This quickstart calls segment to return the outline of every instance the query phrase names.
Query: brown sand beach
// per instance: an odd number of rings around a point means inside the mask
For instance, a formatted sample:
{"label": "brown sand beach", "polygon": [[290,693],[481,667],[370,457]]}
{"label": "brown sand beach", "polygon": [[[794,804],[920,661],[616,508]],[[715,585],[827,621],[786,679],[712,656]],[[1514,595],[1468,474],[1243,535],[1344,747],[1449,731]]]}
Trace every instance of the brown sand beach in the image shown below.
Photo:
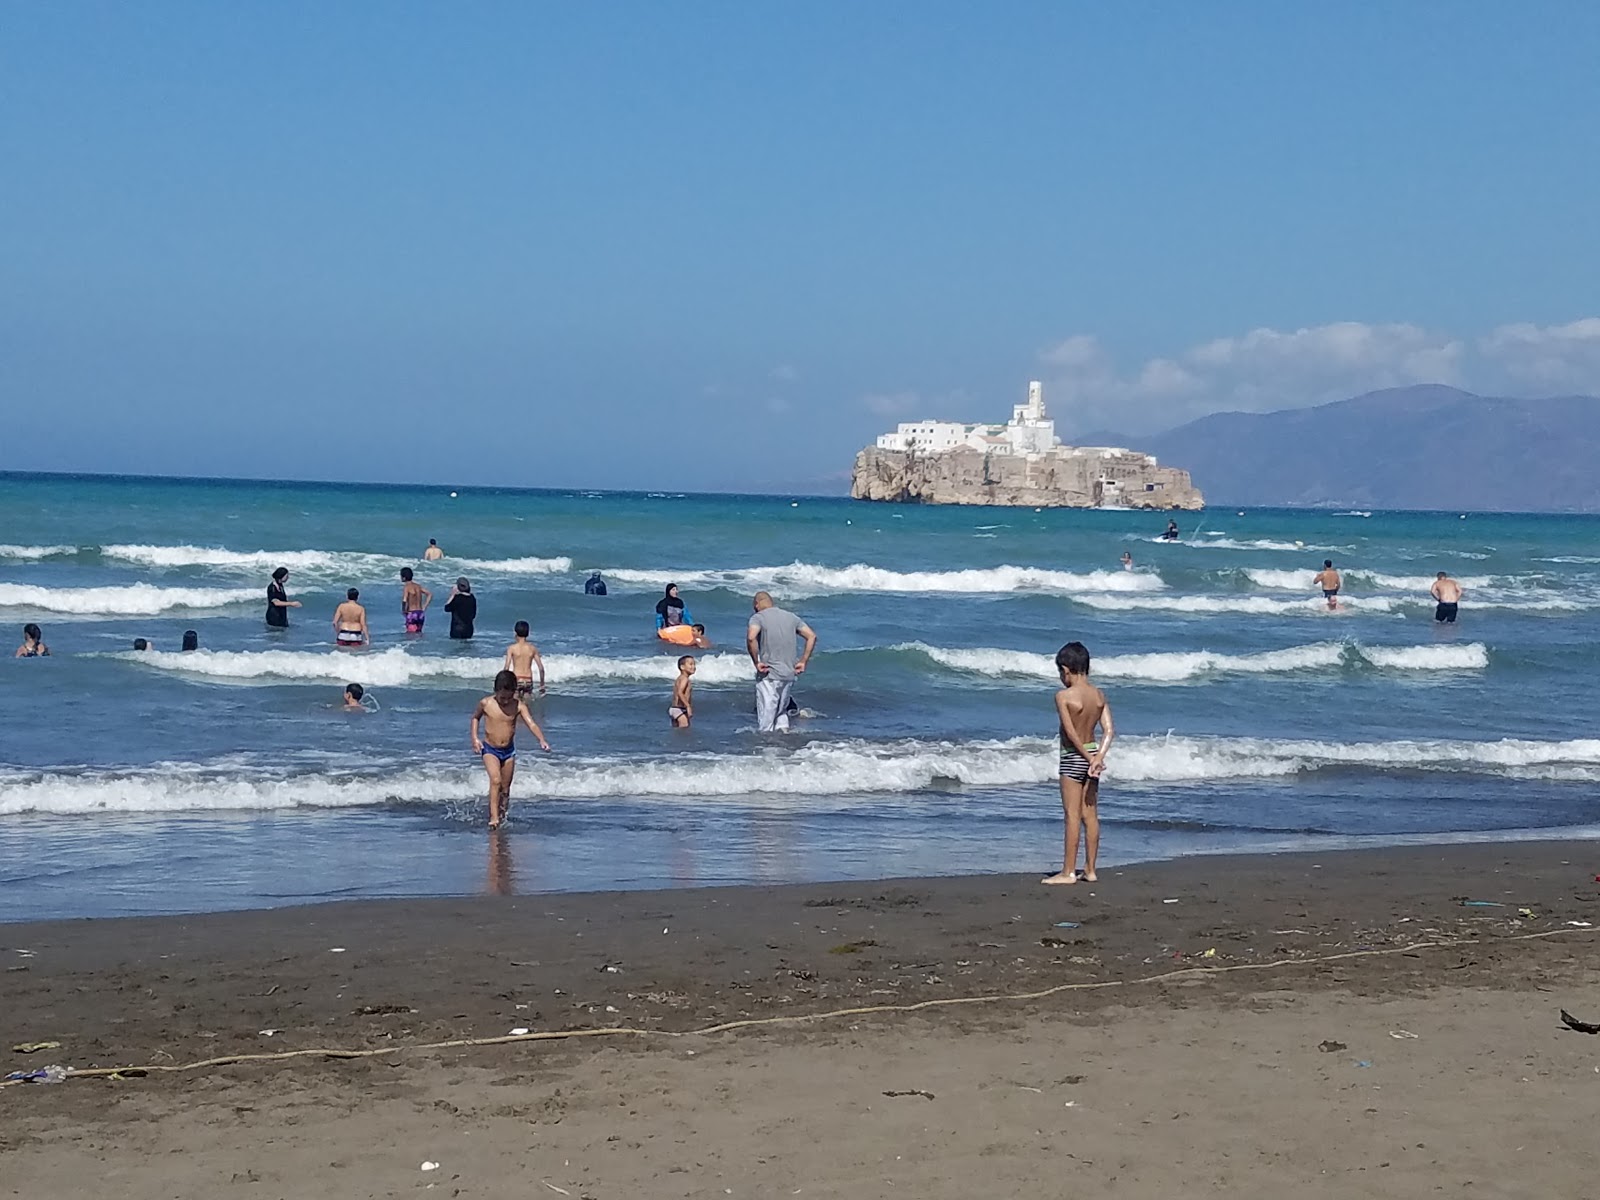
{"label": "brown sand beach", "polygon": [[[1090,1191],[1109,1196],[1600,1196],[1600,1039],[1563,1028],[1557,1011],[1600,1022],[1600,843],[1574,842],[1186,860],[1104,871],[1100,884],[1050,890],[1030,878],[985,877],[747,889],[350,903],[230,915],[0,925],[0,1052],[9,1072],[58,1062],[75,1070],[134,1069],[0,1089],[0,1196],[121,1197],[649,1196],[971,1197]],[[506,1036],[514,1029],[584,1036],[440,1046]],[[291,1057],[170,1070],[196,1061],[265,1054]],[[61,1046],[20,1054],[12,1045],[52,1041]]]}

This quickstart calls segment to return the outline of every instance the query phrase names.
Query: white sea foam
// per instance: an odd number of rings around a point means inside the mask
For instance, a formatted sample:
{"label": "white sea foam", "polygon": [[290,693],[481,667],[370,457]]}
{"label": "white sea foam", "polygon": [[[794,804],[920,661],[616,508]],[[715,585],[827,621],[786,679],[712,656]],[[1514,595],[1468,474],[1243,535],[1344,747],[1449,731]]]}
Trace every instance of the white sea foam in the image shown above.
{"label": "white sea foam", "polygon": [[[1261,596],[1172,595],[1156,596],[1117,596],[1091,593],[1071,596],[1073,602],[1104,611],[1161,611],[1193,615],[1228,614],[1271,615],[1340,615],[1328,612],[1325,600],[1319,596],[1298,600]],[[1346,612],[1387,613],[1395,611],[1397,601],[1387,597],[1341,597],[1340,608]]]}
{"label": "white sea foam", "polygon": [[792,596],[847,592],[956,593],[1073,592],[1155,592],[1165,587],[1158,575],[1150,572],[1102,571],[1076,572],[1010,565],[949,571],[902,572],[859,563],[837,568],[796,561],[788,565],[713,571],[667,571],[618,568],[605,572],[608,578],[618,582],[658,586],[675,582],[687,588],[725,587],[736,590],[773,589]]}
{"label": "white sea foam", "polygon": [[[1312,545],[1271,539],[1260,539],[1240,540],[1225,536],[1206,538],[1202,540],[1181,541],[1175,544],[1204,549],[1247,550],[1263,550],[1293,552],[1320,552],[1345,551],[1348,547]],[[1157,536],[1146,540],[1159,543],[1166,541]]]}
{"label": "white sea foam", "polygon": [[51,588],[0,582],[0,607],[80,615],[112,616],[129,615],[153,615],[172,610],[211,610],[260,600],[262,594],[253,588],[159,587],[142,583],[129,585],[82,588]]}
{"label": "white sea foam", "polygon": [[[658,760],[544,757],[535,753],[522,753],[517,786],[527,804],[539,798],[595,799],[629,797],[704,801],[734,796],[789,807],[804,806],[808,797],[920,792],[939,782],[971,786],[1015,786],[1044,782],[1054,769],[1047,743],[1032,738],[1006,741],[924,741],[819,743],[752,754],[680,754]],[[0,816],[22,813],[152,812],[347,807],[388,803],[435,804],[474,798],[481,789],[481,771],[474,765],[457,768],[419,767],[366,776],[348,772],[316,772],[283,778],[242,777],[238,770],[195,764],[171,764],[145,771],[12,773],[0,777]]]}
{"label": "white sea foam", "polygon": [[[499,657],[430,656],[410,653],[400,646],[376,651],[267,651],[121,652],[111,656],[141,666],[222,681],[293,684],[309,682],[340,683],[354,681],[373,687],[399,687],[417,684],[487,688],[504,661]],[[599,681],[672,681],[677,675],[676,658],[670,655],[630,658],[553,654],[544,656],[547,681],[554,685]],[[754,680],[747,656],[719,653],[700,656],[696,680],[707,685]]]}
{"label": "white sea foam", "polygon": [[1447,670],[1482,669],[1488,666],[1489,657],[1486,646],[1481,643],[1459,643],[1455,644],[1420,645],[1399,647],[1359,647],[1359,653],[1373,665],[1384,668],[1411,670]]}
{"label": "white sea foam", "polygon": [[1600,564],[1600,557],[1594,556],[1569,555],[1538,558],[1535,561],[1574,565],[1587,565]]}
{"label": "white sea foam", "polygon": [[[419,566],[419,559],[371,552],[309,549],[274,551],[242,551],[190,545],[115,544],[101,547],[103,557],[161,568],[199,567],[260,573],[282,566],[294,571],[326,575],[334,574],[365,579],[391,575],[404,565]],[[523,556],[501,559],[452,558],[443,564],[443,569],[512,574],[538,574],[561,573],[571,570],[571,558]]]}
{"label": "white sea foam", "polygon": [[1510,739],[1491,742],[1406,740],[1348,743],[1326,741],[1168,736],[1119,738],[1107,762],[1107,778],[1132,782],[1154,783],[1294,775],[1331,767],[1388,768],[1518,776],[1528,769],[1541,769],[1545,778],[1584,778],[1600,767],[1600,738],[1552,742]]}
{"label": "white sea foam", "polygon": [[[1488,651],[1482,643],[1401,647],[1370,647],[1352,643],[1328,641],[1257,653],[1234,655],[1203,651],[1116,655],[1095,658],[1094,671],[1098,677],[1128,681],[1180,682],[1215,673],[1271,674],[1323,669],[1348,664],[1403,670],[1482,669],[1488,665]],[[1022,651],[988,648],[950,649],[910,642],[895,648],[918,653],[948,668],[993,677],[1016,676],[1056,679],[1053,656]]]}
{"label": "white sea foam", "polygon": [[53,557],[76,555],[78,551],[77,546],[59,545],[22,545],[0,544],[0,557],[21,560],[38,560]]}
{"label": "white sea foam", "polygon": [[[1019,738],[1002,741],[846,741],[771,748],[752,754],[679,754],[666,758],[568,758],[524,752],[517,782],[525,805],[543,799],[606,799],[616,797],[714,803],[725,798],[790,810],[853,796],[875,805],[942,784],[1003,789],[1047,785],[1056,777],[1056,746],[1045,739]],[[436,805],[473,800],[481,790],[481,772],[475,767],[396,766],[374,773],[323,770],[278,777],[241,771],[237,764],[189,763],[132,771],[7,772],[0,775],[0,816],[27,813],[157,812],[350,807],[388,803]],[[1277,739],[1127,736],[1118,739],[1106,765],[1110,783],[1149,785],[1292,776],[1330,768],[1421,770],[1518,778],[1600,780],[1600,739],[1542,742],[1514,739],[1490,742],[1406,740],[1356,743]]]}
{"label": "white sea foam", "polygon": [[572,568],[572,560],[565,556],[547,557],[523,556],[504,559],[482,559],[462,558],[448,560],[451,564],[469,570],[511,574],[553,574],[569,572]]}
{"label": "white sea foam", "polygon": [[[1252,582],[1261,587],[1280,590],[1309,591],[1315,587],[1312,581],[1317,572],[1314,567],[1300,570],[1289,570],[1262,568],[1244,568],[1243,573]],[[1345,577],[1352,580],[1362,580],[1375,587],[1398,591],[1419,592],[1425,596],[1437,579],[1432,575],[1401,576],[1383,573],[1362,568],[1353,568],[1341,571]],[[1465,588],[1479,588],[1491,586],[1498,580],[1493,576],[1456,576],[1457,581]]]}

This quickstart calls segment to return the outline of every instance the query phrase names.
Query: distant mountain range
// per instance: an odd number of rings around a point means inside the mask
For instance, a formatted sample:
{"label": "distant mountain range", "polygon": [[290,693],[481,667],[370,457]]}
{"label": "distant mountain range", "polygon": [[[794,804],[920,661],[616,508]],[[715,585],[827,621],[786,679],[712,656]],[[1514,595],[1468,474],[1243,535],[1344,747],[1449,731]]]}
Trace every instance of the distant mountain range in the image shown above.
{"label": "distant mountain range", "polygon": [[1406,509],[1600,512],[1600,399],[1580,395],[1533,400],[1484,397],[1437,384],[1384,390],[1316,407],[1263,413],[1217,413],[1151,437],[1099,431],[1071,439],[1077,444],[1126,446],[1158,456],[1163,464],[1188,469],[1212,506],[1307,506]]}

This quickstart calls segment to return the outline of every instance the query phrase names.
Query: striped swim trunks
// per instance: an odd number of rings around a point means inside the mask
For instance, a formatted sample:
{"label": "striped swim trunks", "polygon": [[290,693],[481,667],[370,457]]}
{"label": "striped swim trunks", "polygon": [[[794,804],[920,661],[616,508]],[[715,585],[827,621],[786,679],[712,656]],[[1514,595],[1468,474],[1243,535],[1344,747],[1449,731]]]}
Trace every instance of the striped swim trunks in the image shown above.
{"label": "striped swim trunks", "polygon": [[[1068,744],[1061,747],[1059,770],[1060,776],[1082,784],[1088,782],[1090,762],[1072,746]],[[1096,742],[1087,742],[1084,747],[1092,752],[1099,748]]]}

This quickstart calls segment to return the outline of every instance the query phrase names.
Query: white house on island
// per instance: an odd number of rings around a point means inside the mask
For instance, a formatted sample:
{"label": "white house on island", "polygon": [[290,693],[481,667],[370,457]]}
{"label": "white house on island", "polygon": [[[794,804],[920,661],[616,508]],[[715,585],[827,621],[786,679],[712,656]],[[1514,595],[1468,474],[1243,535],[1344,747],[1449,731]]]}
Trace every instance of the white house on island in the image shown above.
{"label": "white house on island", "polygon": [[[1027,402],[1013,406],[1012,418],[1005,425],[931,421],[901,423],[895,432],[881,435],[876,440],[877,449],[926,455],[966,448],[986,453],[1032,457],[1054,452],[1104,457],[1126,456],[1134,452],[1117,447],[1072,447],[1063,445],[1055,433],[1054,421],[1049,418],[1044,404],[1042,381],[1030,381]],[[1153,467],[1157,459],[1146,455],[1138,455]]]}

